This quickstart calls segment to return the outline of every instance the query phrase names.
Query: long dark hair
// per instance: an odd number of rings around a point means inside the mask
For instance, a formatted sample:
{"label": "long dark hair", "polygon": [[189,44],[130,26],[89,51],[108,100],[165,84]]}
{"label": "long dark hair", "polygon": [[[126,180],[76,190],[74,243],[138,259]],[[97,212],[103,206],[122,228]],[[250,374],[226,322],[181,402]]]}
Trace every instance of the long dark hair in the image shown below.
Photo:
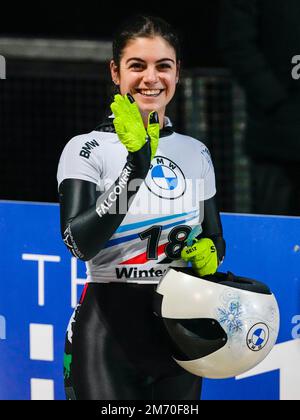
{"label": "long dark hair", "polygon": [[113,59],[116,66],[119,67],[123,51],[129,41],[142,37],[151,38],[155,36],[160,36],[174,48],[176,55],[177,62],[181,61],[181,48],[178,34],[168,22],[159,17],[143,15],[135,15],[120,26],[114,35],[113,42]]}

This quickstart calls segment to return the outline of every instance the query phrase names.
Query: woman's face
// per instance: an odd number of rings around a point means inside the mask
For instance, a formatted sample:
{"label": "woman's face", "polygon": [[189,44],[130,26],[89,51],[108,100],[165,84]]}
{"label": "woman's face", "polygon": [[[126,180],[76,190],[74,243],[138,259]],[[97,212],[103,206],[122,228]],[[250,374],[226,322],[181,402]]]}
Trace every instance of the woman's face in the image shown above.
{"label": "woman's face", "polygon": [[145,122],[150,111],[157,111],[159,115],[160,121],[162,123],[166,107],[174,95],[179,76],[179,66],[176,60],[176,53],[173,47],[159,35],[152,38],[142,37],[129,41],[124,49],[120,64],[119,70],[113,61],[111,63],[111,72],[113,81],[120,87],[120,93],[123,95],[129,93],[133,96],[139,107]]}

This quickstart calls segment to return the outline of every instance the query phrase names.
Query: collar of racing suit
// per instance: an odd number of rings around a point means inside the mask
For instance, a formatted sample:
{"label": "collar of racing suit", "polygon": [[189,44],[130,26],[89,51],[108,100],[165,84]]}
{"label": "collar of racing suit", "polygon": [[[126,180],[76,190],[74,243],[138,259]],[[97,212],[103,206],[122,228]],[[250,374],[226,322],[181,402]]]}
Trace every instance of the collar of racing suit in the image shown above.
{"label": "collar of racing suit", "polygon": [[[95,129],[95,131],[108,132],[115,133],[115,129],[112,120],[114,116],[112,113],[106,120],[106,121],[98,125]],[[164,126],[160,131],[160,138],[166,137],[174,133],[173,126],[171,121],[169,117],[165,116],[164,121]]]}

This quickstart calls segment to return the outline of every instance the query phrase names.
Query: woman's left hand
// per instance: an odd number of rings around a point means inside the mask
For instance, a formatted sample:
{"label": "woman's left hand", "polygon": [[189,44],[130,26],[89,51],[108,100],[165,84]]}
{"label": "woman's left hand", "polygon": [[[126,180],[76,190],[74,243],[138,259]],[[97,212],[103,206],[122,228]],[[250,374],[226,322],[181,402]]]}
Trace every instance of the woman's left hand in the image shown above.
{"label": "woman's left hand", "polygon": [[212,240],[208,238],[204,238],[196,241],[193,245],[184,247],[181,253],[181,258],[187,262],[191,262],[194,270],[200,277],[213,274],[217,271],[219,263],[216,248]]}

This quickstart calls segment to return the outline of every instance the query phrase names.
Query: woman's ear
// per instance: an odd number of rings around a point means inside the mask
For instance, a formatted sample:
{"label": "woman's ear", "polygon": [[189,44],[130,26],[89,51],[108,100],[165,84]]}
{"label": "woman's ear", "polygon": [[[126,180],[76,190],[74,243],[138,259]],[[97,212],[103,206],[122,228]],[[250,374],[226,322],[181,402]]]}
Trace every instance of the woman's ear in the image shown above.
{"label": "woman's ear", "polygon": [[181,63],[179,60],[177,63],[176,78],[176,83],[178,83],[180,78]]}
{"label": "woman's ear", "polygon": [[110,68],[112,80],[114,84],[118,86],[120,82],[119,81],[119,71],[118,67],[115,63],[114,60],[111,60],[110,63]]}

